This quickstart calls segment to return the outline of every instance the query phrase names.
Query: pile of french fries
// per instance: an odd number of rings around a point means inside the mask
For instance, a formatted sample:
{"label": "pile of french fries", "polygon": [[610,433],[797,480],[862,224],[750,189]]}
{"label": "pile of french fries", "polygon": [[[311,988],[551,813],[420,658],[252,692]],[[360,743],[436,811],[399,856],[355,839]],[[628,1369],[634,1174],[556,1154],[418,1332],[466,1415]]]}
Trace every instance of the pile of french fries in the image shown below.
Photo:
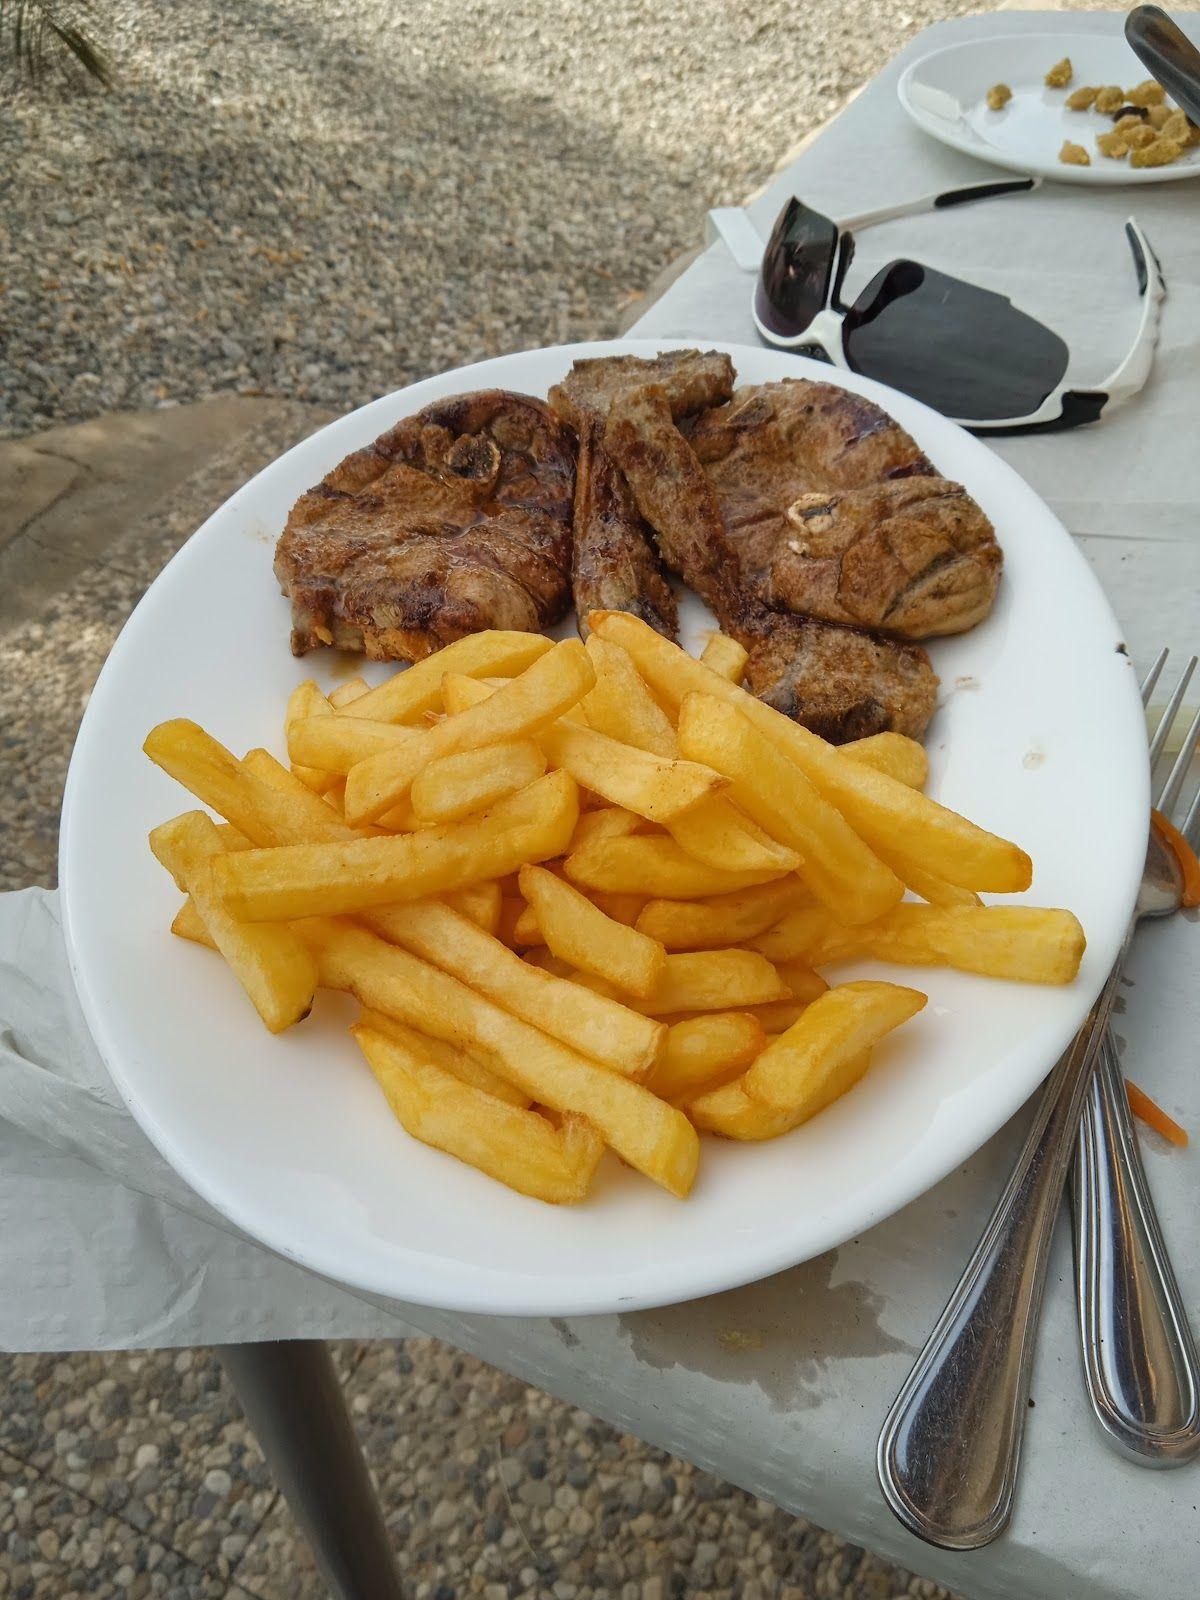
{"label": "pile of french fries", "polygon": [[578,1202],[588,1194],[605,1147],[677,1197],[687,1196],[697,1173],[701,1131],[749,1142],[777,1137],[813,1117],[861,1079],[879,1042],[926,1004],[919,990],[885,982],[829,983],[820,970],[862,958],[1060,985],[1075,978],[1085,940],[1069,911],[983,905],[978,892],[1015,893],[1031,884],[1025,852],[924,796],[927,760],[917,743],[889,733],[835,749],[740,688],[745,652],[719,634],[696,660],[628,613],[598,612],[585,644],[502,630],[468,636],[372,689],[358,679],[326,696],[310,681],[294,690],[286,710],[287,767],[259,748],[238,759],[192,721],[166,721],[148,735],[145,752],[215,814],[194,809],[154,829],[151,849],[187,897],[171,928],[220,952],[268,1028],[276,1033],[304,1019],[319,987],[352,993],[363,1009],[351,1030],[395,1115],[409,1134],[544,1202]]}

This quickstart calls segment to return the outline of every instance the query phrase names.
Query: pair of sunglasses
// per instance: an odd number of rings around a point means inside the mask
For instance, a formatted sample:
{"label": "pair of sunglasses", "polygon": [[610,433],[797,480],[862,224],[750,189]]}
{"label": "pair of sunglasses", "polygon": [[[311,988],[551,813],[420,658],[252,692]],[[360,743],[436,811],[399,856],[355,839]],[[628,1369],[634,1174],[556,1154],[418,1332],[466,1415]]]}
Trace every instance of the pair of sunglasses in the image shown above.
{"label": "pair of sunglasses", "polygon": [[912,260],[895,260],[879,271],[849,305],[841,294],[854,253],[855,233],[874,224],[1035,189],[1040,178],[982,183],[869,212],[838,224],[795,198],[781,211],[765,248],[744,210],[726,207],[709,213],[710,234],[724,241],[741,268],[759,273],[752,311],[760,337],[775,347],[813,354],[911,395],[969,429],[998,433],[1062,429],[1092,422],[1142,389],[1150,372],[1165,284],[1156,256],[1134,218],[1125,224],[1143,310],[1133,349],[1097,388],[1076,388],[1066,382],[1070,351],[1060,336],[1001,295]]}

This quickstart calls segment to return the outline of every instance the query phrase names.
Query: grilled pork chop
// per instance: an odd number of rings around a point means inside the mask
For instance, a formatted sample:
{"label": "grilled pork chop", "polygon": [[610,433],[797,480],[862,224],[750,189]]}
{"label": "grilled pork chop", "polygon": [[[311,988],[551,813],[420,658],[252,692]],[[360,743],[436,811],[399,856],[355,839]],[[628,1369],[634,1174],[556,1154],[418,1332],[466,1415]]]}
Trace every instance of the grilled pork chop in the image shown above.
{"label": "grilled pork chop", "polygon": [[799,379],[741,389],[729,404],[707,411],[685,431],[716,492],[745,580],[772,606],[825,620],[875,629],[909,639],[966,631],[988,614],[999,582],[1002,558],[990,521],[961,486],[943,478],[896,421],[869,400],[834,386]]}
{"label": "grilled pork chop", "polygon": [[580,632],[586,634],[588,613],[595,608],[630,611],[672,640],[677,636],[676,600],[663,572],[649,527],[640,515],[624,478],[613,462],[603,442],[604,420],[616,399],[650,380],[660,383],[675,417],[687,415],[731,398],[735,371],[729,358],[717,352],[674,351],[652,360],[629,356],[577,361],[564,381],[550,391],[549,404],[575,431],[579,441],[574,516],[573,590]]}
{"label": "grilled pork chop", "polygon": [[494,389],[436,402],[345,459],[294,505],[276,549],[275,572],[293,609],[292,650],[298,655],[325,643],[361,651],[376,659],[418,660],[465,634],[490,628],[538,631],[560,620],[570,603],[571,520],[576,446],[569,432],[543,401]]}
{"label": "grilled pork chop", "polygon": [[835,743],[890,729],[920,738],[933,712],[938,681],[923,650],[846,627],[771,610],[744,579],[716,490],[691,447],[672,420],[670,400],[661,388],[651,385],[623,395],[612,405],[605,431],[605,443],[628,480],[642,515],[654,530],[661,556],[704,598],[724,629],[748,649],[747,683],[760,698]]}

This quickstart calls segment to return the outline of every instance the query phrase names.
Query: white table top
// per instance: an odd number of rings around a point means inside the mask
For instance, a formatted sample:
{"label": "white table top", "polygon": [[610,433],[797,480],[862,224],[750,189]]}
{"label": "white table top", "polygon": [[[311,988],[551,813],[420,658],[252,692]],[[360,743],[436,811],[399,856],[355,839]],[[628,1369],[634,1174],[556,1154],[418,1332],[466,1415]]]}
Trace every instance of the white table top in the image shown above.
{"label": "white table top", "polygon": [[[128,1119],[84,1038],[65,974],[53,899],[34,891],[0,901],[0,1009],[17,1005],[16,1026],[0,1036],[0,1346],[16,1349],[116,1348],[286,1337],[388,1336],[416,1329],[435,1335],[974,1599],[1183,1600],[1197,1591],[1200,1468],[1149,1474],[1113,1456],[1092,1423],[1080,1380],[1067,1241],[1061,1234],[1054,1252],[1016,1515],[1009,1533],[986,1552],[953,1556],[919,1544],[890,1517],[874,1484],[874,1444],[881,1420],[972,1246],[1009,1167],[1026,1118],[1018,1117],[957,1173],[896,1217],[838,1250],[757,1286],[667,1310],[568,1323],[467,1318],[416,1308],[371,1305],[227,1234],[166,1169]],[[1137,194],[1137,215],[1161,256],[1170,287],[1156,372],[1142,400],[1097,427],[1059,435],[997,441],[996,448],[1046,497],[1080,540],[1122,617],[1133,657],[1143,665],[1162,642],[1186,655],[1200,630],[1200,543],[1190,529],[1200,498],[1200,451],[1193,445],[1200,307],[1199,186],[1173,184]],[[1121,228],[1129,193],[1048,187],[1039,194],[879,229],[859,242],[863,270],[904,250],[1000,288],[1059,328],[1079,357],[1081,378],[1095,378],[1129,344],[1137,313]],[[835,214],[987,177],[991,171],[932,142],[907,123],[894,98],[894,81],[913,52],[1005,27],[1117,29],[1120,17],[1041,14],[963,19],[930,29],[880,75],[753,207],[762,230],[794,189]],[[1126,1011],[1117,1024],[1126,1068],[1187,1125],[1200,1127],[1196,924],[1181,920],[1144,931],[1130,963]],[[639,334],[753,341],[748,283],[718,245],[703,255],[633,329]],[[1200,1237],[1194,1225],[1196,1156],[1147,1140],[1147,1166],[1193,1318],[1200,1312]]]}

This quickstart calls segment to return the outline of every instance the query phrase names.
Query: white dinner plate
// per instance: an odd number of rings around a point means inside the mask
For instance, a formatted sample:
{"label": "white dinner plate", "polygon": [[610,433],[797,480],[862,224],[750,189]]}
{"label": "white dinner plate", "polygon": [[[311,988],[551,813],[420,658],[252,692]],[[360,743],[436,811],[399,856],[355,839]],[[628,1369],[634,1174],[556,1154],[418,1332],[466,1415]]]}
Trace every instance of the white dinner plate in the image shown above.
{"label": "white dinner plate", "polygon": [[[1150,76],[1124,38],[1066,31],[1059,34],[1015,33],[953,45],[928,53],[910,64],[897,84],[900,102],[911,118],[927,133],[958,150],[1001,167],[1061,182],[1100,185],[1133,185],[1178,181],[1200,174],[1200,146],[1184,152],[1177,162],[1161,168],[1131,169],[1129,161],[1104,157],[1095,149],[1095,135],[1112,130],[1112,118],[1093,111],[1072,112],[1064,104],[1071,90],[1084,85],[1132,87]],[[1047,71],[1066,55],[1075,69],[1067,89],[1049,89],[1042,82]],[[1090,167],[1071,166],[1057,160],[1064,139],[1082,145],[1092,158]],[[989,109],[985,100],[988,89],[1003,82],[1014,92],[1011,100],[1000,112]]]}
{"label": "white dinner plate", "polygon": [[[349,663],[324,653],[297,662],[288,652],[289,610],[272,575],[273,545],[294,500],[343,457],[415,410],[444,395],[496,385],[543,396],[579,356],[656,352],[666,344],[626,341],[523,352],[426,380],[341,418],[267,467],[215,513],[164,570],[124,627],[93,692],[71,762],[62,823],[61,872],[68,951],[88,1026],[130,1110],[160,1151],[194,1189],[248,1235],[324,1276],[400,1300],[503,1315],[609,1312],[677,1301],[741,1284],[813,1256],[881,1220],[936,1182],[992,1134],[1041,1081],[1083,1017],[1117,951],[1142,863],[1148,802],[1143,719],[1119,627],[1082,555],[1041,500],[987,447],[920,404],[870,381],[764,348],[726,346],[744,384],[807,375],[863,393],[890,409],[947,475],[964,483],[996,524],[1007,566],[993,615],[970,634],[932,646],[943,701],[929,733],[932,794],[1030,850],[1037,868],[1030,901],[1073,908],[1090,943],[1080,979],[1067,989],[1014,985],[946,971],[885,969],[929,992],[929,1007],[881,1049],[868,1076],[847,1097],[786,1138],[756,1147],[705,1139],[696,1191],[682,1204],[607,1156],[593,1198],[578,1208],[554,1208],[520,1196],[406,1136],[345,1031],[352,1009],[342,996],[320,996],[312,1017],[280,1037],[269,1036],[218,959],[166,931],[180,898],[146,847],[148,829],[188,806],[188,796],[140,753],[146,732],[163,718],[190,716],[238,752],[264,742],[282,754],[281,719],[290,688],[312,674],[329,687]],[[695,649],[712,619],[693,598],[683,606],[684,642]]]}

